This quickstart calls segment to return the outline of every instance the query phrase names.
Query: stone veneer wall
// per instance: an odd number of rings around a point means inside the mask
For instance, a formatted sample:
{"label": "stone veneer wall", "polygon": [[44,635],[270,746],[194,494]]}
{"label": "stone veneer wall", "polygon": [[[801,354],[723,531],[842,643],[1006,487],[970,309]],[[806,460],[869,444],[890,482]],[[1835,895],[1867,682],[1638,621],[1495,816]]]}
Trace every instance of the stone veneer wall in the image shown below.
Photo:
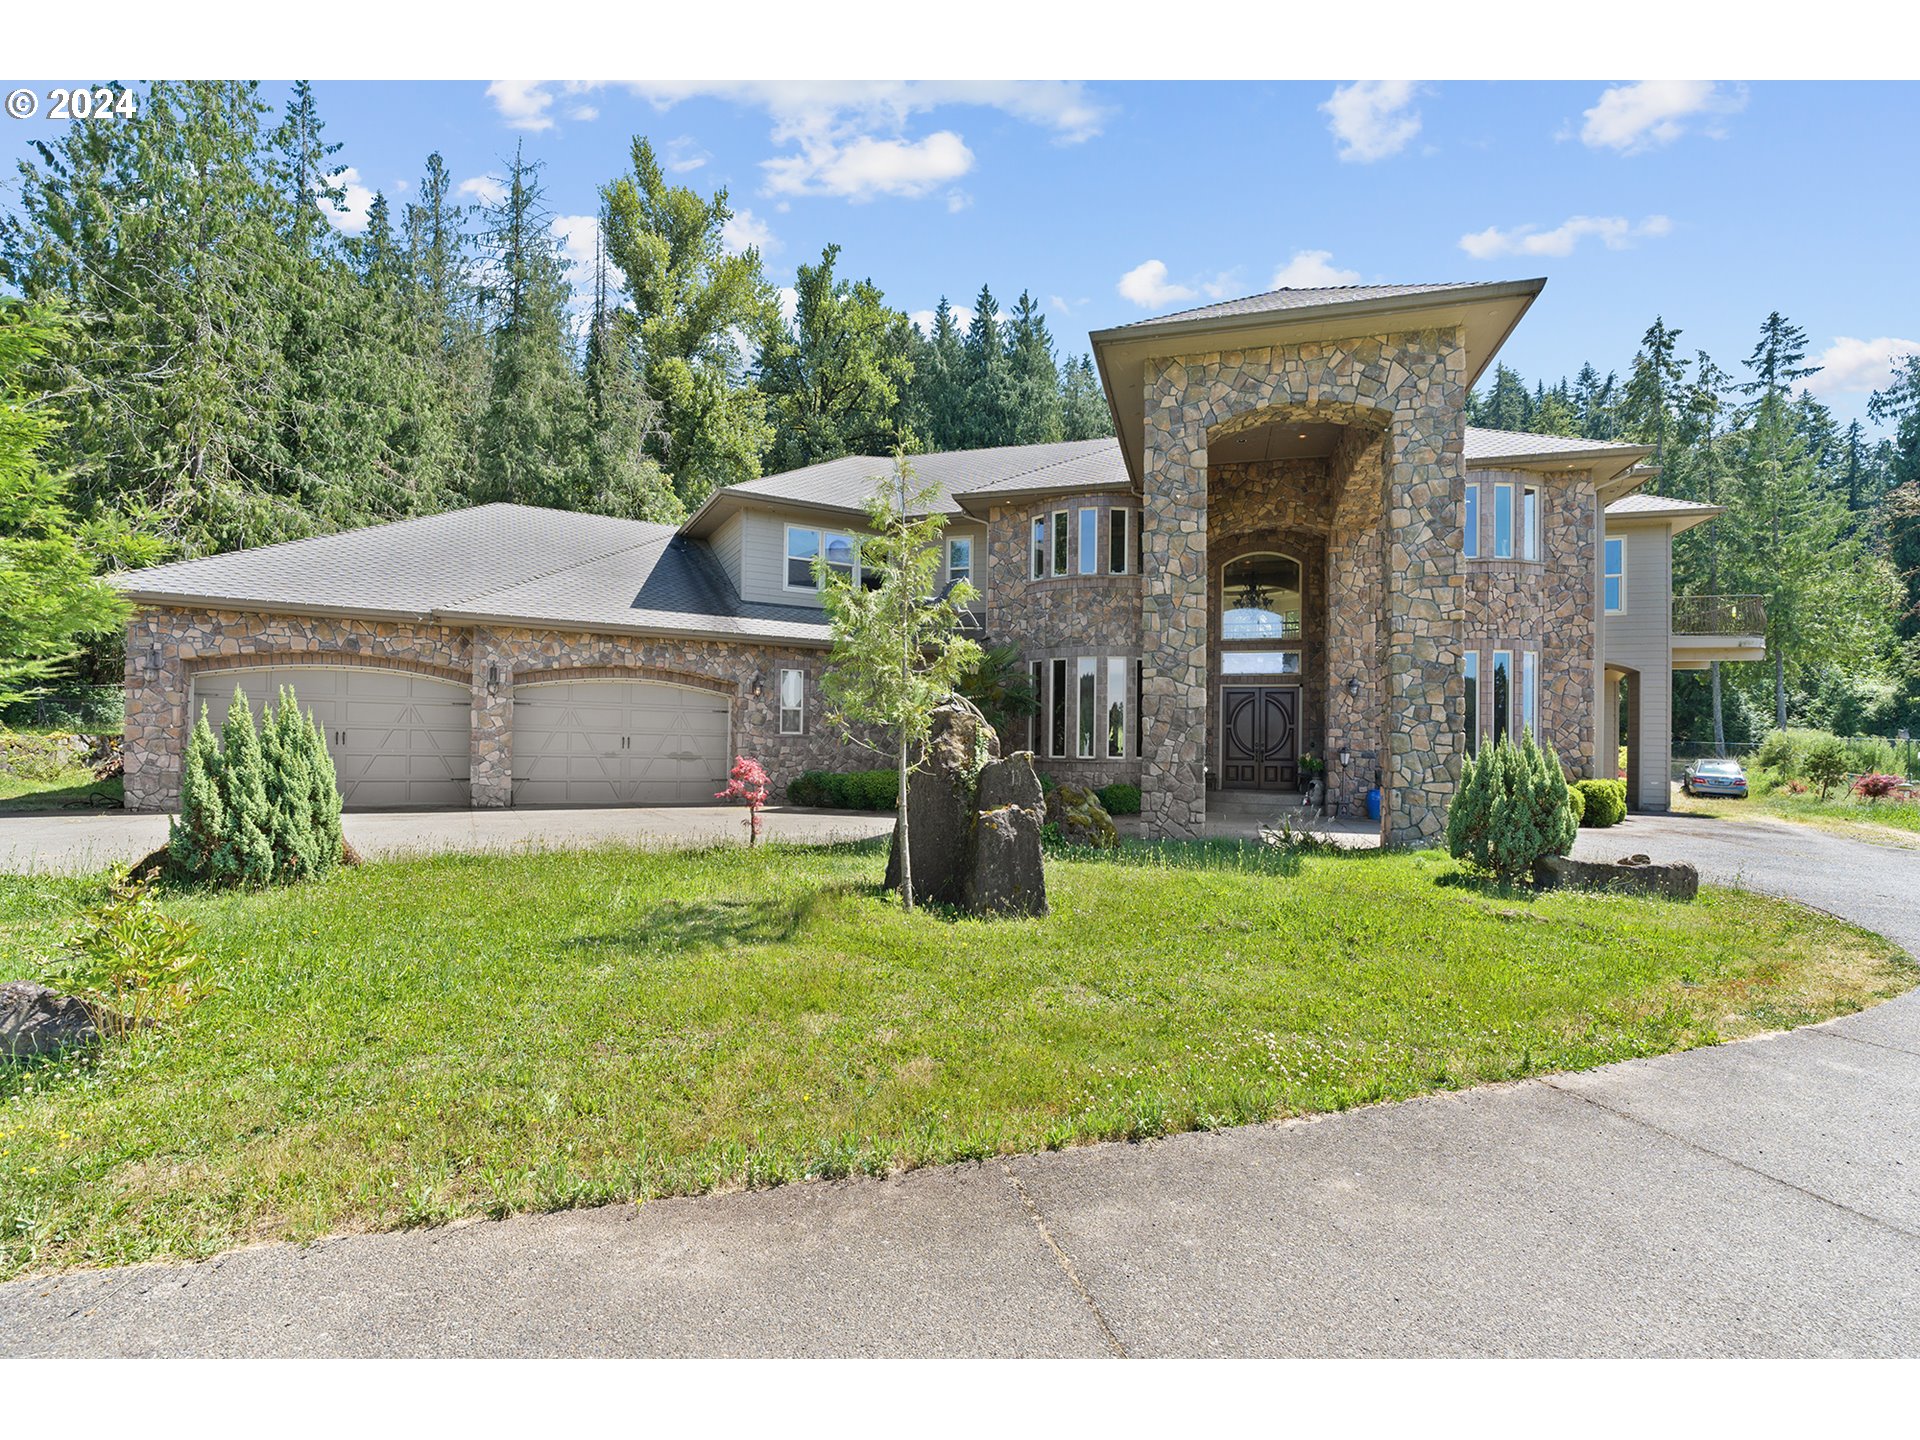
{"label": "stone veneer wall", "polygon": [[[1539,652],[1538,737],[1555,749],[1566,769],[1577,778],[1592,775],[1595,757],[1594,686],[1597,628],[1594,582],[1597,554],[1596,499],[1590,471],[1536,473],[1475,468],[1469,477],[1481,485],[1481,515],[1492,514],[1491,485],[1498,483],[1538,487],[1541,507],[1539,561],[1485,558],[1464,561],[1466,596],[1463,647],[1481,651],[1482,699],[1479,709],[1482,736],[1491,737],[1491,652],[1499,648],[1514,651],[1515,683],[1519,683],[1520,652],[1531,649]],[[1486,520],[1481,554],[1490,554],[1491,521]]]}
{"label": "stone veneer wall", "polygon": [[[1163,836],[1203,832],[1207,685],[1208,445],[1213,435],[1267,421],[1325,420],[1385,430],[1381,493],[1381,634],[1388,753],[1384,769],[1383,835],[1394,843],[1428,843],[1439,837],[1459,772],[1461,740],[1455,725],[1462,693],[1457,661],[1462,601],[1458,502],[1464,471],[1465,354],[1457,330],[1444,330],[1168,357],[1144,363],[1139,396],[1145,419],[1143,530],[1146,547],[1142,631],[1146,668],[1142,715],[1146,729],[1143,786],[1148,830]],[[1366,542],[1350,534],[1337,579],[1344,584],[1366,570]],[[1351,520],[1365,507],[1355,499]]]}
{"label": "stone veneer wall", "polygon": [[[1115,782],[1138,783],[1141,769],[1135,732],[1140,714],[1135,673],[1140,654],[1140,576],[1137,569],[1138,528],[1130,530],[1130,574],[1030,578],[1030,538],[1033,519],[1063,508],[1075,516],[1082,507],[1100,508],[1101,563],[1104,570],[1110,509],[1128,509],[1130,528],[1139,526],[1139,509],[1134,496],[1109,494],[1091,497],[1051,497],[990,509],[988,555],[993,593],[988,619],[987,643],[1015,645],[1026,663],[1093,656],[1096,660],[1096,695],[1104,716],[1107,692],[1106,658],[1123,656],[1128,679],[1129,753],[1124,759],[1036,756],[1036,769],[1064,782],[1097,786]],[[1028,735],[1002,736],[1003,751],[1027,748]],[[1106,727],[1101,723],[1095,733],[1103,738]],[[1074,712],[1069,708],[1070,743]]]}
{"label": "stone veneer wall", "polygon": [[[760,758],[779,788],[803,770],[849,768],[848,747],[822,722],[818,681],[826,652],[813,648],[482,627],[478,629],[275,614],[157,608],[140,610],[128,627],[125,746],[125,806],[134,811],[167,811],[177,805],[184,745],[191,724],[185,711],[193,675],[252,663],[345,665],[403,669],[468,682],[474,694],[471,764],[473,803],[480,808],[511,804],[512,695],[515,675],[653,678],[712,690],[732,696],[734,749]],[[806,735],[780,735],[774,670],[801,667],[807,676]],[[487,695],[488,667],[498,667],[497,695]]]}

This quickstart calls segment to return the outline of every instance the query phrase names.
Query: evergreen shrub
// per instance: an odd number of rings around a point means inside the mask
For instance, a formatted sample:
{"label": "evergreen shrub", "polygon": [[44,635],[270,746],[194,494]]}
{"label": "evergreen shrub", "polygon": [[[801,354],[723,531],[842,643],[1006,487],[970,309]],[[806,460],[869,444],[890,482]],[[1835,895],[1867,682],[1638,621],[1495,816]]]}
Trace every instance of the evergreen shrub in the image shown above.
{"label": "evergreen shrub", "polygon": [[1448,815],[1447,842],[1451,856],[1506,881],[1525,879],[1537,862],[1549,855],[1564,855],[1571,849],[1577,828],[1575,803],[1558,758],[1550,749],[1539,746],[1528,731],[1518,745],[1505,736],[1469,759]]}

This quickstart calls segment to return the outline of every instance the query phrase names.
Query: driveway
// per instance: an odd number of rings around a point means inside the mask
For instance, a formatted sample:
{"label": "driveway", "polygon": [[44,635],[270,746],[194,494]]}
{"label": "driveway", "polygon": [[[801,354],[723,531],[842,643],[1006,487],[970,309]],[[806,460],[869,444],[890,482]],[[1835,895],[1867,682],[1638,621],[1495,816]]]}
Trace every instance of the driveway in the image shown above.
{"label": "driveway", "polygon": [[[1766,1039],[1296,1122],[918,1172],[893,1180],[817,1184],[238,1252],[200,1265],[97,1272],[0,1286],[0,1349],[21,1354],[494,1355],[658,1354],[1873,1355],[1920,1353],[1920,1007],[1912,995],[1853,1017]],[[1920,951],[1920,854],[1784,827],[1637,817],[1619,830],[1583,834],[1579,853],[1608,859],[1637,849],[1808,900],[1869,924]]]}
{"label": "driveway", "polygon": [[[677,806],[645,808],[442,810],[350,813],[343,818],[347,838],[368,856],[449,851],[483,852],[521,847],[570,848],[610,842],[678,846],[745,840],[744,809],[725,806]],[[0,816],[0,872],[94,870],[114,862],[140,859],[165,842],[168,817],[100,811],[68,814]],[[764,811],[768,838],[805,843],[868,838],[891,830],[893,815],[775,808]]]}

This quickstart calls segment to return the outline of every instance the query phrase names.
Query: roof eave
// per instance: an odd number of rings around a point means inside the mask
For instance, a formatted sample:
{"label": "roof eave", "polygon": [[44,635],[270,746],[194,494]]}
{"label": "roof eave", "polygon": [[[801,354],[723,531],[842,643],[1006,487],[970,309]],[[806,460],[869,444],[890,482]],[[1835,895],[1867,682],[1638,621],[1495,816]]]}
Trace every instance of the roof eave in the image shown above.
{"label": "roof eave", "polygon": [[[1457,304],[1521,298],[1531,301],[1546,287],[1546,276],[1427,291],[1412,294],[1345,301],[1236,315],[1140,322],[1089,332],[1089,343],[1095,347],[1127,340],[1260,330],[1280,325],[1304,325],[1336,317],[1368,318],[1372,316],[1449,307]],[[1519,319],[1517,315],[1491,349],[1497,350]]]}
{"label": "roof eave", "polygon": [[127,588],[121,587],[122,596],[135,604],[152,608],[235,611],[245,613],[280,613],[319,617],[344,617],[396,623],[436,623],[436,613],[431,611],[414,611],[336,604],[319,604]]}
{"label": "roof eave", "polygon": [[627,635],[661,639],[700,640],[741,645],[789,645],[810,648],[831,648],[831,634],[755,635],[713,628],[596,622],[573,618],[499,614],[481,611],[443,611],[435,613],[436,622],[452,626],[490,625],[558,632]]}

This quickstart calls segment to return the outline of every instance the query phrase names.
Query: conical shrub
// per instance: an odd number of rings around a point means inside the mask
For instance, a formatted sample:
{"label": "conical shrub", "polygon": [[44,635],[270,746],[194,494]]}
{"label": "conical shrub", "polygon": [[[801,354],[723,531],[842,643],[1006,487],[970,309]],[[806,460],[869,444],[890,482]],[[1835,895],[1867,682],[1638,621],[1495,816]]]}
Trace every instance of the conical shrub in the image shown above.
{"label": "conical shrub", "polygon": [[1562,767],[1552,749],[1539,746],[1529,731],[1517,746],[1506,736],[1468,760],[1447,817],[1448,853],[1471,866],[1510,881],[1527,877],[1540,858],[1569,852],[1577,830],[1577,818]]}
{"label": "conical shrub", "polygon": [[316,874],[324,874],[340,864],[344,854],[344,838],[341,818],[342,804],[334,767],[317,723],[309,711],[303,721],[305,737],[303,747],[307,762],[311,824],[315,842]]}
{"label": "conical shrub", "polygon": [[212,878],[215,884],[261,887],[275,880],[274,852],[269,835],[272,822],[265,781],[265,763],[251,709],[243,692],[237,686],[222,731],[221,797],[225,813],[225,834],[213,857]]}
{"label": "conical shrub", "polygon": [[182,882],[203,882],[210,879],[214,853],[223,842],[226,830],[225,808],[221,796],[221,755],[203,706],[190,738],[183,767],[180,815],[169,824],[167,869],[171,877]]}

